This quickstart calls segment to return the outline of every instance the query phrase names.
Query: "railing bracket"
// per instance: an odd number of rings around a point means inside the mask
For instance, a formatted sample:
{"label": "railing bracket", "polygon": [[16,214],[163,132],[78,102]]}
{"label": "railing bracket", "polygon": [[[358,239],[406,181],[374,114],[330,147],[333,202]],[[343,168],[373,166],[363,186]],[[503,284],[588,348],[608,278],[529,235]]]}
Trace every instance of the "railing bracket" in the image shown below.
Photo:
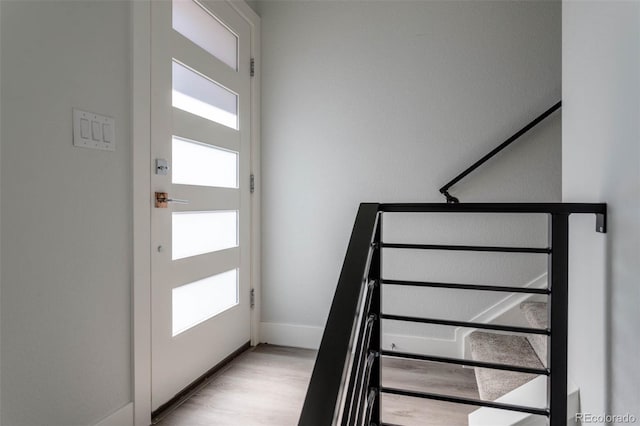
{"label": "railing bracket", "polygon": [[449,193],[446,189],[445,191],[442,191],[442,193],[446,198],[446,202],[450,204],[460,203],[458,198],[451,195]]}
{"label": "railing bracket", "polygon": [[602,233],[606,233],[607,231],[606,214],[602,213],[596,213],[596,232]]}

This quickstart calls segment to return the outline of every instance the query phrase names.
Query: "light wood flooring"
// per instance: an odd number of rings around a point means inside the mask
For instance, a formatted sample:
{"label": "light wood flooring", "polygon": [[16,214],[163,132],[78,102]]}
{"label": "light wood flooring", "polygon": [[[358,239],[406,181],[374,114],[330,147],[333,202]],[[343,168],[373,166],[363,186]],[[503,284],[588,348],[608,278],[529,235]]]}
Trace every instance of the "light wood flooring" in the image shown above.
{"label": "light wood flooring", "polygon": [[[455,365],[390,358],[383,358],[383,369],[382,374],[383,386],[418,391],[443,394],[468,398],[479,399],[474,370]],[[382,421],[403,426],[468,426],[467,415],[479,407],[394,395],[382,394]]]}
{"label": "light wood flooring", "polygon": [[[158,425],[163,426],[296,426],[316,356],[316,351],[267,345],[260,345],[244,353],[219,372],[211,381],[198,391],[186,402],[164,418]],[[464,397],[479,398],[473,370],[451,365],[405,360],[383,359],[383,385],[420,391],[444,393]],[[390,395],[382,395],[383,421],[404,426],[458,426],[467,425],[467,414],[476,409],[475,407]]]}

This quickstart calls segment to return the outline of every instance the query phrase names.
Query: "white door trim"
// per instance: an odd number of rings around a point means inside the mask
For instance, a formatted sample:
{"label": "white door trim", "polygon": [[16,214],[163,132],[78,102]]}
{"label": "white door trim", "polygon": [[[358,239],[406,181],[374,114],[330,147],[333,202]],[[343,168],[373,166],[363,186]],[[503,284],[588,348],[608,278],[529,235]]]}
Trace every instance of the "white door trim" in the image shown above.
{"label": "white door trim", "polygon": [[132,117],[131,126],[132,130],[133,224],[133,255],[132,298],[133,337],[132,341],[134,420],[134,425],[147,426],[151,424],[151,261],[150,253],[151,229],[150,211],[151,195],[151,113],[150,102],[151,26],[150,1],[131,0],[131,23],[132,45],[131,53],[132,73]]}
{"label": "white door trim", "polygon": [[250,206],[251,210],[251,229],[250,233],[251,243],[251,287],[254,291],[254,307],[251,313],[251,345],[255,346],[260,342],[259,335],[261,317],[260,313],[261,301],[261,177],[261,149],[260,137],[261,133],[260,122],[260,98],[261,90],[260,81],[261,77],[260,68],[261,64],[260,39],[261,30],[260,17],[242,0],[231,0],[230,5],[251,25],[251,56],[254,60],[254,68],[255,74],[251,81],[250,95],[251,99],[251,149],[250,172],[255,178],[254,192],[251,196]]}
{"label": "white door trim", "polygon": [[[135,426],[148,426],[151,422],[151,221],[150,215],[152,202],[151,191],[151,94],[150,90],[151,72],[151,13],[150,0],[131,0],[131,24],[132,44],[131,48],[132,78],[131,102],[132,108],[133,226],[133,248],[132,299],[133,336],[132,340],[134,419]],[[260,19],[243,0],[234,0],[227,2],[246,19],[251,28],[251,53],[256,62],[255,77],[251,79],[251,172],[255,177],[255,191],[251,197],[251,245],[252,249],[251,286],[255,292],[255,306],[251,313],[251,343],[255,346],[259,341],[261,256],[260,251],[260,66]]]}

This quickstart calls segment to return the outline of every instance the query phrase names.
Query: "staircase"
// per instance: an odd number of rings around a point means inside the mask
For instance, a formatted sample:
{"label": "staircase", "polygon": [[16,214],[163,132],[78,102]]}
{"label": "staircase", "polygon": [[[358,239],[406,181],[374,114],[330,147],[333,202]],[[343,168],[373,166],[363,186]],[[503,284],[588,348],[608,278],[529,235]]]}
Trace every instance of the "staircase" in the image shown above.
{"label": "staircase", "polygon": [[[363,203],[358,212],[298,426],[390,426],[382,418],[383,394],[483,407],[469,414],[469,425],[477,426],[567,425],[567,412],[576,409],[571,405],[577,393],[567,385],[567,340],[569,215],[576,213],[595,213],[597,232],[606,232],[606,204],[548,203],[445,203],[391,204]],[[384,276],[381,267],[385,249],[545,254],[548,258],[548,285],[544,288],[445,282],[392,280]],[[386,213],[445,213],[546,214],[549,218],[548,247],[523,247],[423,244],[384,241],[382,231],[384,219]],[[455,291],[493,292],[532,295],[519,308],[529,323],[527,327],[441,318],[390,314],[381,310],[384,286],[402,286],[449,289]],[[385,386],[381,379],[381,361],[384,357],[435,362],[475,368],[480,395],[478,399]],[[468,338],[472,359],[451,358],[429,354],[389,351],[381,347],[382,321],[427,324],[474,329]],[[546,303],[534,302],[531,297],[542,297]]]}
{"label": "staircase", "polygon": [[[472,355],[474,360],[486,362],[493,362],[503,364],[534,368],[542,368],[542,364],[538,358],[526,337],[514,335],[506,335],[476,331],[469,336]],[[494,400],[534,379],[537,375],[531,374],[475,367],[475,372],[480,398],[484,400]]]}
{"label": "staircase", "polygon": [[[473,361],[493,362],[516,365],[538,369],[547,367],[547,358],[548,338],[542,335],[529,335],[499,334],[476,331],[467,336]],[[544,377],[531,374],[479,368],[474,368],[480,399],[510,404],[523,404],[533,406],[544,406],[546,402],[547,383]],[[540,426],[548,424],[544,418],[524,413],[507,412],[488,408],[481,408],[468,415],[469,426]],[[519,304],[519,310],[530,326],[537,329],[548,329],[548,306],[546,302],[527,301]],[[571,424],[571,419],[579,410],[579,394],[576,386],[569,386],[567,400],[568,424]]]}
{"label": "staircase", "polygon": [[[410,203],[398,204],[362,203],[359,208],[298,426],[391,426],[382,419],[382,394],[482,407],[469,415],[469,424],[475,426],[567,425],[567,412],[577,412],[577,392],[568,387],[567,374],[569,215],[580,213],[596,214],[596,232],[606,232],[606,204],[576,203],[462,203],[449,192],[452,187],[559,109],[562,102],[558,102],[443,186],[440,191],[446,198],[446,203]],[[381,262],[386,249],[543,254],[548,256],[547,268],[548,284],[545,288],[513,287],[451,282],[394,280],[384,276]],[[547,215],[549,228],[547,247],[518,247],[463,245],[422,244],[383,241],[383,222],[385,213],[543,214]],[[468,291],[508,293],[543,297],[547,302],[527,301],[519,307],[528,323],[528,327],[417,316],[398,315],[382,312],[382,289],[386,286],[404,286]],[[435,362],[475,368],[480,399],[388,387],[382,383],[381,367],[383,357]],[[381,348],[382,321],[456,327],[475,330],[467,336],[472,359],[451,358],[429,354],[388,351]]]}
{"label": "staircase", "polygon": [[[547,304],[543,302],[523,302],[520,307],[527,321],[532,328],[546,329],[548,326],[548,315]],[[540,335],[532,335],[527,337],[528,340],[541,362],[543,366],[547,367],[547,337]]]}
{"label": "staircase", "polygon": [[[472,359],[477,361],[497,363],[539,369],[543,369],[547,363],[547,337],[543,335],[528,335],[500,334],[481,331],[474,331],[468,337]],[[484,400],[495,400],[534,379],[537,375],[524,373],[475,367],[475,372],[480,398]],[[547,329],[547,302],[525,302],[520,305],[520,308],[531,327],[543,330]]]}

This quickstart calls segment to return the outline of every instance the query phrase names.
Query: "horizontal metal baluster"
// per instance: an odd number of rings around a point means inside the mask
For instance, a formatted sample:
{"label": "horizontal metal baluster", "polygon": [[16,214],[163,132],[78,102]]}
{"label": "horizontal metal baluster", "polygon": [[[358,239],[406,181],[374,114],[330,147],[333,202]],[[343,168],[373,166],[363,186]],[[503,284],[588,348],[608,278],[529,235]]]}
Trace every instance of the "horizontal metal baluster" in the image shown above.
{"label": "horizontal metal baluster", "polygon": [[383,248],[408,249],[431,250],[463,251],[486,252],[526,253],[532,253],[547,254],[551,253],[551,248],[512,247],[496,246],[478,246],[456,245],[415,244],[393,243],[384,243],[380,246]]}
{"label": "horizontal metal baluster", "polygon": [[428,399],[461,404],[501,409],[511,411],[521,412],[544,416],[549,416],[549,410],[545,408],[539,408],[510,404],[500,403],[492,401],[479,400],[432,393],[414,391],[392,388],[383,387],[381,390],[383,393]]}
{"label": "horizontal metal baluster", "polygon": [[406,353],[386,350],[382,352],[382,356],[433,362],[453,364],[474,367],[486,368],[524,373],[550,376],[550,370],[546,369],[534,368],[519,366],[495,363],[471,360],[416,354]]}
{"label": "horizontal metal baluster", "polygon": [[380,281],[384,285],[391,285],[410,286],[436,288],[445,288],[465,290],[482,291],[508,292],[513,293],[538,294],[550,294],[550,290],[546,288],[511,287],[495,285],[487,285],[465,284],[451,283],[429,282],[415,281],[393,280],[384,279]]}
{"label": "horizontal metal baluster", "polygon": [[523,327],[508,326],[493,324],[459,321],[414,317],[384,314],[380,316],[384,320],[390,320],[412,322],[461,327],[485,329],[518,333],[529,334],[533,334],[550,335],[550,329],[542,329]]}

